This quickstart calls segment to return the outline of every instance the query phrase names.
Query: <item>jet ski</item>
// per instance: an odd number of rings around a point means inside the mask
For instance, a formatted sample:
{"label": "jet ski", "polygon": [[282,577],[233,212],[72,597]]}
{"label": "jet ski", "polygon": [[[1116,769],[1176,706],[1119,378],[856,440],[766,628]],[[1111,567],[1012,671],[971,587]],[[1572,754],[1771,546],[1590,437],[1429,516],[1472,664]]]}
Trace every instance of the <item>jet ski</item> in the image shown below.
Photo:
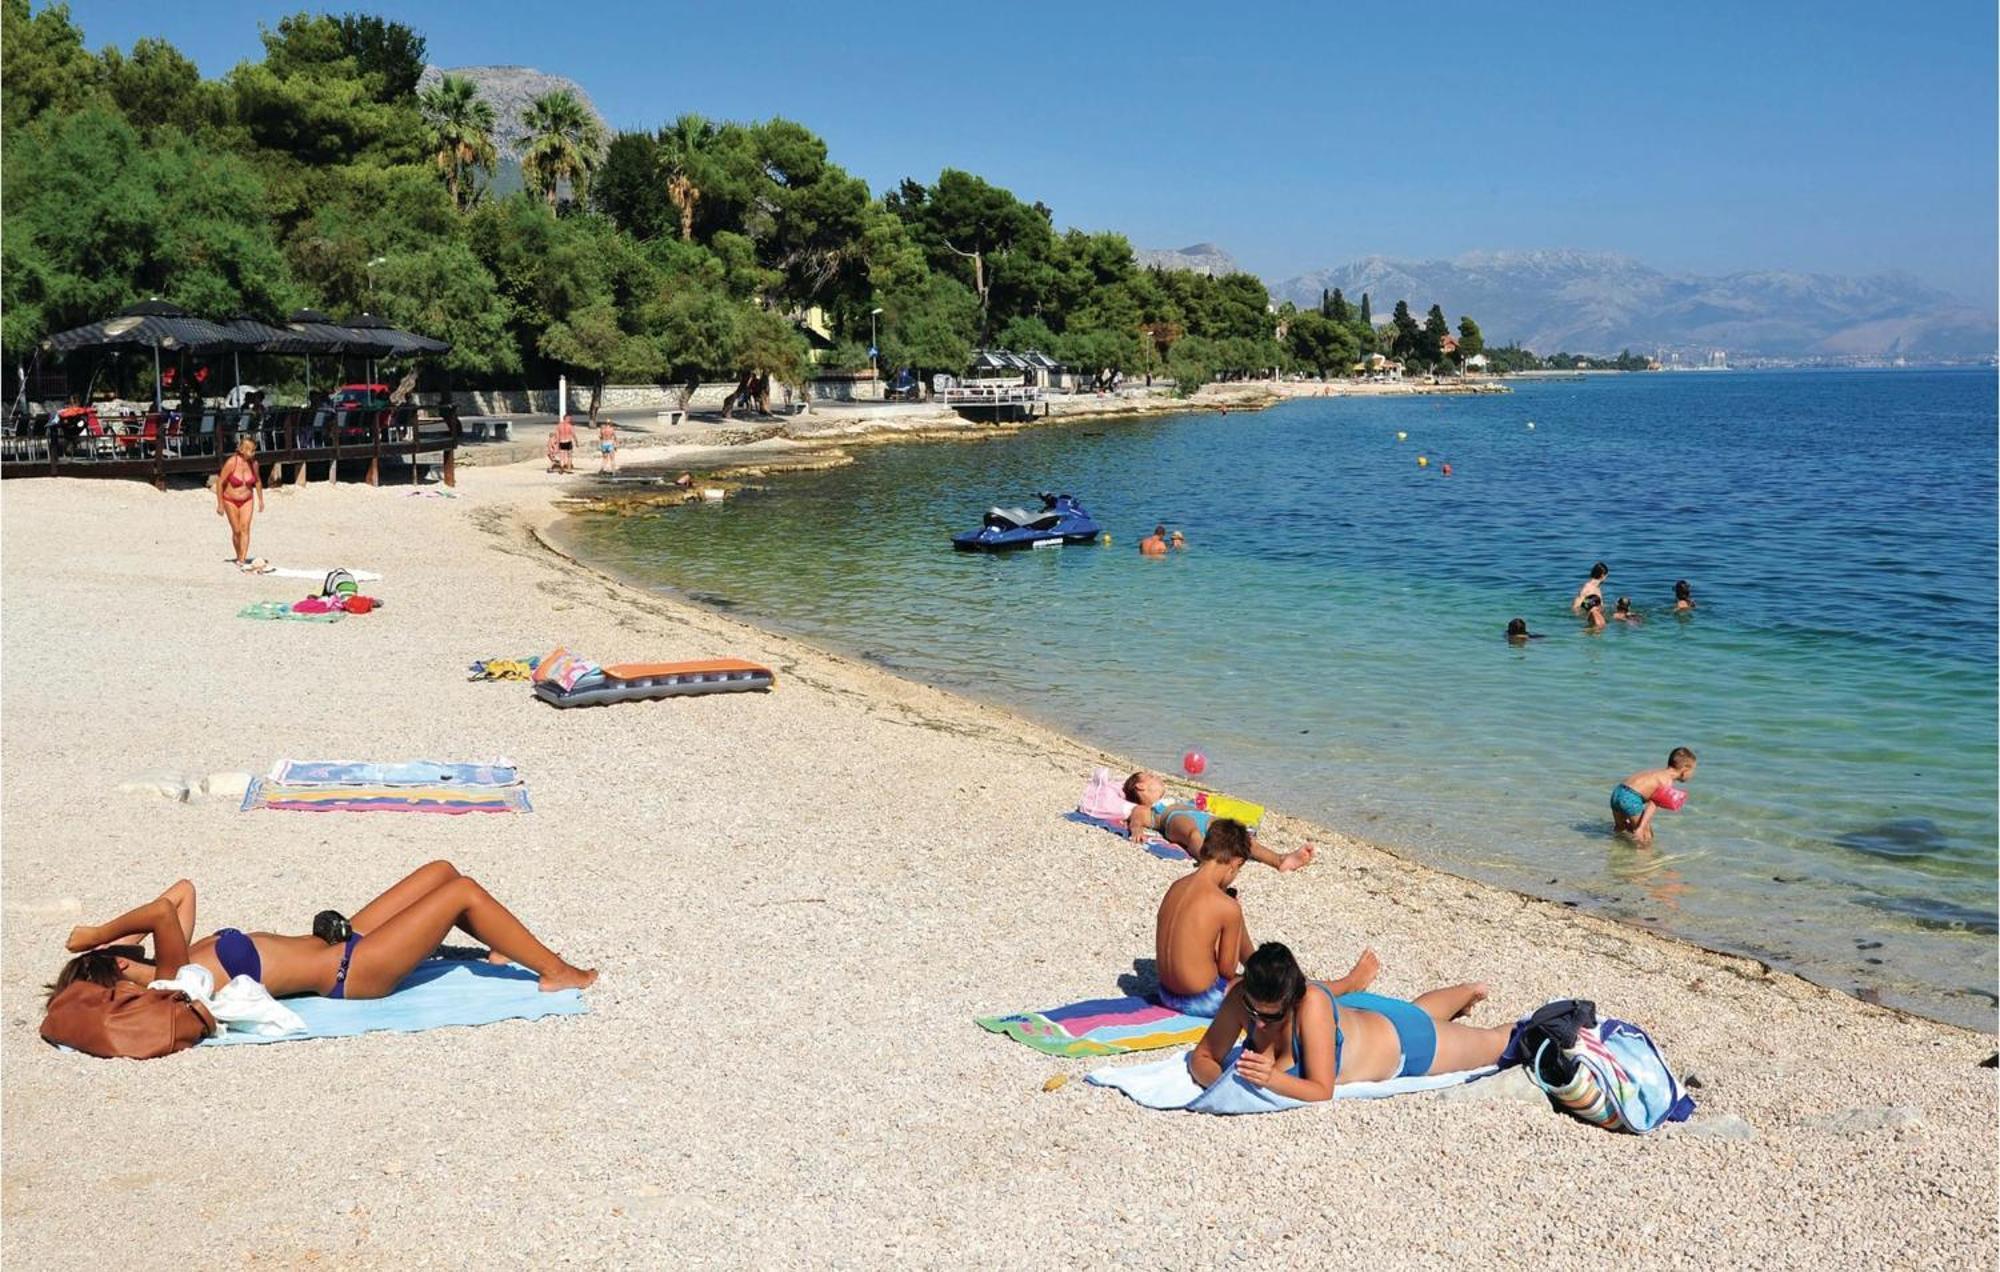
{"label": "jet ski", "polygon": [[1002,551],[1025,548],[1046,548],[1095,542],[1101,534],[1100,529],[1083,507],[1067,494],[1039,493],[1044,508],[1036,514],[1020,508],[993,507],[985,516],[981,528],[952,536],[954,548],[964,551]]}

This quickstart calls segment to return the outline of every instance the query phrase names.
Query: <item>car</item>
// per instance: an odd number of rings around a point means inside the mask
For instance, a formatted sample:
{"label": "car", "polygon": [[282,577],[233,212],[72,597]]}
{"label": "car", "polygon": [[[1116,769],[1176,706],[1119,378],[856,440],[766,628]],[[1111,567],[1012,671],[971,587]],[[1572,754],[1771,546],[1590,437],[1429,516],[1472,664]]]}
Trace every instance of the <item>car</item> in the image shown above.
{"label": "car", "polygon": [[378,410],[388,408],[390,388],[387,384],[351,384],[340,386],[329,400],[329,404],[335,409],[341,411],[356,410]]}

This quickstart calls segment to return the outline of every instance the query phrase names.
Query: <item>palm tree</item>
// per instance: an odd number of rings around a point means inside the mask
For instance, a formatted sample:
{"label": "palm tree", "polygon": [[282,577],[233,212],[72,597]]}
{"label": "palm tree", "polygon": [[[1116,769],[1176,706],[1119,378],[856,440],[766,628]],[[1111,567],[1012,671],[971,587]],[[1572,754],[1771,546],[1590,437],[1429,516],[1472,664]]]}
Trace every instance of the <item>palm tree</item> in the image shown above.
{"label": "palm tree", "polygon": [[558,185],[567,180],[576,199],[585,197],[590,177],[601,161],[606,147],[602,126],[589,109],[568,89],[556,89],[532,100],[522,120],[530,135],[522,161],[523,176],[545,196],[552,211],[556,208]]}
{"label": "palm tree", "polygon": [[680,116],[673,124],[662,129],[658,135],[660,168],[666,183],[667,196],[679,213],[681,238],[691,242],[694,216],[706,182],[707,153],[716,135],[715,127],[700,115],[691,113]]}
{"label": "palm tree", "polygon": [[421,93],[418,102],[426,128],[426,142],[440,171],[444,174],[455,205],[463,210],[476,191],[466,179],[469,169],[482,169],[490,173],[498,158],[492,135],[497,120],[492,105],[478,96],[473,82],[463,77],[447,74]]}

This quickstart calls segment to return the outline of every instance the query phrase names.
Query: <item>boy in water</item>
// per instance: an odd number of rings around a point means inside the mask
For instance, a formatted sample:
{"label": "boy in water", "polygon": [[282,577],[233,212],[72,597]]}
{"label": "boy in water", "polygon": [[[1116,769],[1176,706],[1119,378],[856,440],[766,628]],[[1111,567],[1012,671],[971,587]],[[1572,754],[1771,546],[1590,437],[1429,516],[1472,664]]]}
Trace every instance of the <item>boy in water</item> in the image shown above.
{"label": "boy in water", "polygon": [[[1190,801],[1167,799],[1164,779],[1157,774],[1139,770],[1126,778],[1123,789],[1124,798],[1135,805],[1128,819],[1128,832],[1133,842],[1142,843],[1148,829],[1157,829],[1163,838],[1199,860],[1204,840],[1217,819]],[[1284,872],[1299,869],[1310,863],[1316,850],[1310,843],[1282,856],[1261,845],[1252,834],[1248,850],[1249,858]]]}
{"label": "boy in water", "polygon": [[1591,596],[1583,600],[1581,612],[1586,622],[1586,631],[1595,632],[1603,630],[1606,625],[1606,620],[1602,609],[1601,596]]}
{"label": "boy in water", "polygon": [[1613,619],[1635,625],[1644,621],[1632,608],[1630,598],[1625,596],[1619,596],[1616,601],[1613,615]]}
{"label": "boy in water", "polygon": [[1693,751],[1685,747],[1677,747],[1669,755],[1666,767],[1634,773],[1613,788],[1610,799],[1615,834],[1630,834],[1638,844],[1649,845],[1652,840],[1651,822],[1657,810],[1652,797],[1663,788],[1671,787],[1676,780],[1683,782],[1690,780],[1696,770],[1697,758]]}
{"label": "boy in water", "polygon": [[[1202,842],[1195,871],[1171,885],[1160,905],[1156,921],[1156,961],[1161,1005],[1190,1016],[1213,1017],[1255,946],[1248,933],[1233,883],[1251,853],[1252,837],[1248,828],[1233,819],[1216,819]],[[1363,990],[1379,969],[1379,959],[1368,949],[1347,976],[1332,984],[1336,994]]]}
{"label": "boy in water", "polygon": [[1588,578],[1580,587],[1573,599],[1571,606],[1572,612],[1581,613],[1585,608],[1587,598],[1595,598],[1601,606],[1602,600],[1602,584],[1608,576],[1608,565],[1600,560],[1592,566]]}

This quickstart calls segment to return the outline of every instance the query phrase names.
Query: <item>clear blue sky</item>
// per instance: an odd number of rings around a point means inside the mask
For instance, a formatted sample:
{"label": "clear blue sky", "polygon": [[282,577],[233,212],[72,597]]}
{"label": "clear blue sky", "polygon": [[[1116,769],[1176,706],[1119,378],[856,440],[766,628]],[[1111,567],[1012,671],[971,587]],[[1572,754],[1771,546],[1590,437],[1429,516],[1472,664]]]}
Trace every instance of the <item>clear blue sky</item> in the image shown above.
{"label": "clear blue sky", "polygon": [[[1059,224],[1121,231],[1148,248],[1214,241],[1272,281],[1367,254],[1432,258],[1480,248],[1574,247],[1624,252],[1667,270],[1708,273],[1767,268],[1855,274],[1901,269],[1977,303],[1993,303],[1996,266],[1995,8],[1991,0],[1905,4],[1799,3],[1401,8],[1338,4],[924,4],[553,4],[520,0],[342,0],[415,26],[437,65],[523,64],[577,79],[615,128],[651,128],[687,110],[727,119],[794,118],[823,135],[838,162],[877,189],[956,165],[1052,206]],[[164,35],[215,76],[260,53],[257,28],[303,5],[227,0],[172,7],[121,0],[76,0],[71,9],[92,47]]]}

